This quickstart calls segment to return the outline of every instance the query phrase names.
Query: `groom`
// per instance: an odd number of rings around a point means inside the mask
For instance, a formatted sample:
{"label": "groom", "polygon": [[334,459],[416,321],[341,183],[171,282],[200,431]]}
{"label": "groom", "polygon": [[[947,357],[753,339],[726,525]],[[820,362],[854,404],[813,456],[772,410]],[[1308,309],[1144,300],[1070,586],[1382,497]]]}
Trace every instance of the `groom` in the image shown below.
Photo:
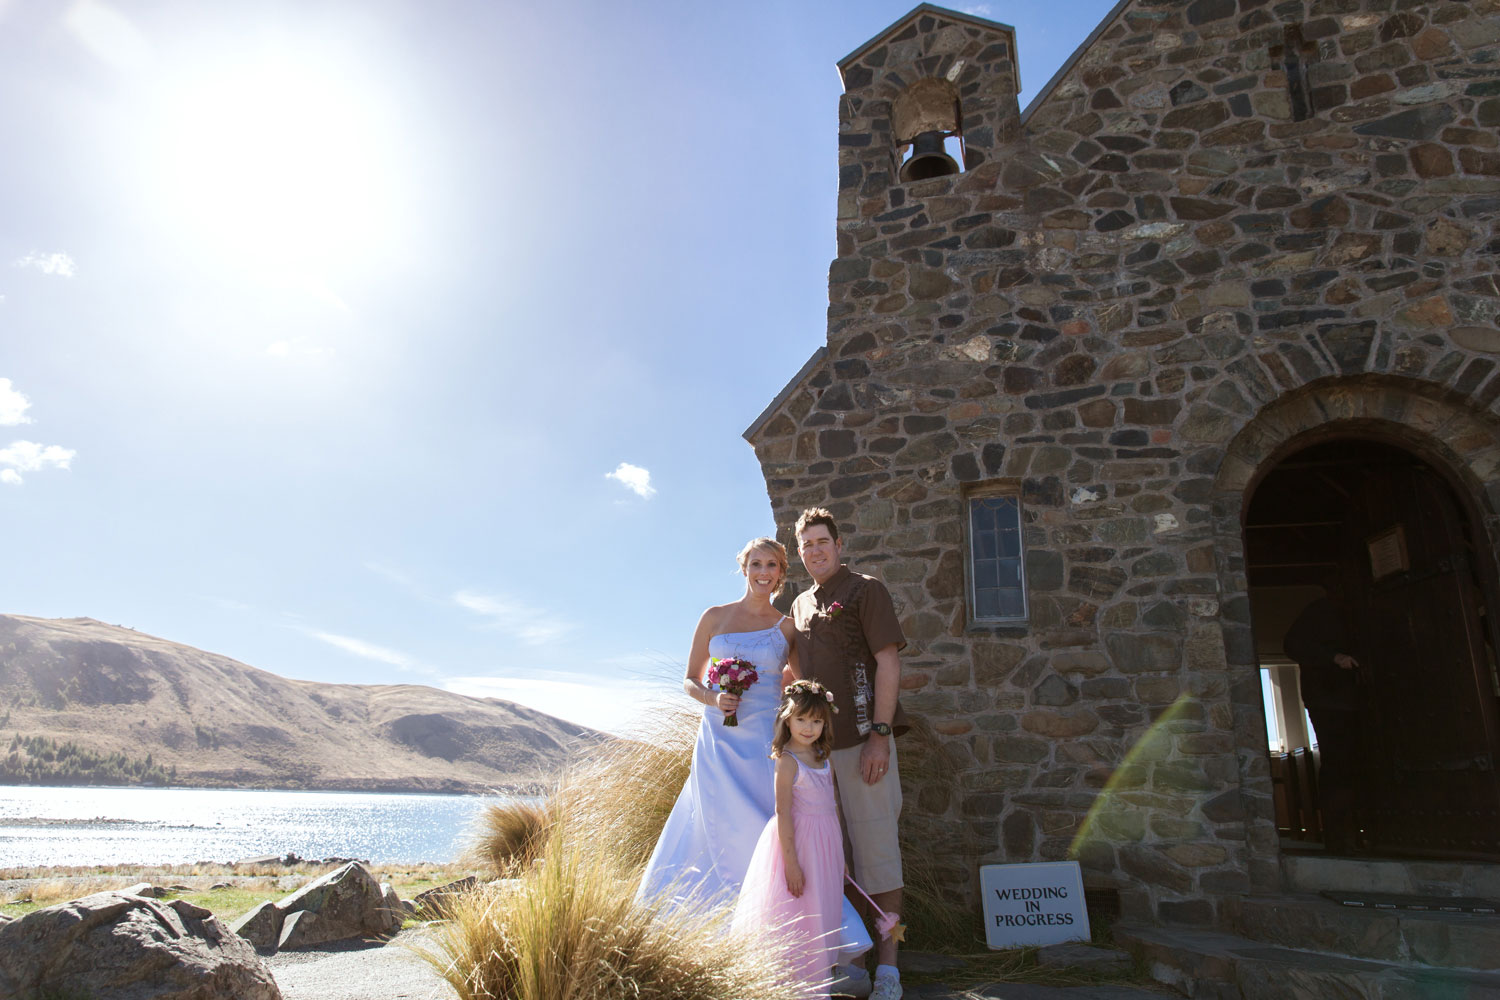
{"label": "groom", "polygon": [[[802,512],[795,527],[799,554],[815,585],[797,596],[791,608],[801,675],[825,685],[835,698],[832,764],[835,770],[846,827],[852,848],[854,876],[883,912],[900,912],[903,882],[897,826],[902,800],[893,736],[909,728],[898,703],[900,684],[899,650],[906,645],[889,593],[881,581],[849,571],[841,562],[842,546],[834,517],[825,509],[810,508]],[[896,963],[898,943],[891,938],[880,938],[872,1000],[898,1000],[903,995]]]}

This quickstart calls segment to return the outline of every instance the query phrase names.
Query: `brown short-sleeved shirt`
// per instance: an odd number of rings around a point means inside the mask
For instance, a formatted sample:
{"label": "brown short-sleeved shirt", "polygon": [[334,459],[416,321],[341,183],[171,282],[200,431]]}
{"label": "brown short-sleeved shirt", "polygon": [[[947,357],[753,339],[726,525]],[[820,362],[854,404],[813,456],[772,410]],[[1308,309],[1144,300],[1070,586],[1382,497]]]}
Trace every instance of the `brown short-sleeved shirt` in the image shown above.
{"label": "brown short-sleeved shirt", "polygon": [[[792,604],[791,612],[797,637],[797,655],[802,676],[827,686],[839,711],[834,717],[834,748],[839,749],[860,744],[867,738],[874,709],[875,652],[893,644],[899,649],[906,645],[890,594],[880,581],[851,571],[844,565],[827,581],[799,594]],[[892,725],[898,735],[909,728],[898,701]],[[829,612],[834,603],[841,606],[835,615]]]}

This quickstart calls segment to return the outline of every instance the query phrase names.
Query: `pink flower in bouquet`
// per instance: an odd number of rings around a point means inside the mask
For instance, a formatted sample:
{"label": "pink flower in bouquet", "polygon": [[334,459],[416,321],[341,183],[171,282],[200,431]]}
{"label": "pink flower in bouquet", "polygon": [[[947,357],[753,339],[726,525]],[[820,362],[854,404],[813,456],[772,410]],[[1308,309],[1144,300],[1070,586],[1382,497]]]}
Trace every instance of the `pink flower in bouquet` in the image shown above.
{"label": "pink flower in bouquet", "polygon": [[[750,662],[733,657],[711,659],[711,663],[707,673],[708,682],[733,695],[740,696],[759,679],[758,671]],[[724,726],[738,726],[737,713],[728,713],[724,719]]]}

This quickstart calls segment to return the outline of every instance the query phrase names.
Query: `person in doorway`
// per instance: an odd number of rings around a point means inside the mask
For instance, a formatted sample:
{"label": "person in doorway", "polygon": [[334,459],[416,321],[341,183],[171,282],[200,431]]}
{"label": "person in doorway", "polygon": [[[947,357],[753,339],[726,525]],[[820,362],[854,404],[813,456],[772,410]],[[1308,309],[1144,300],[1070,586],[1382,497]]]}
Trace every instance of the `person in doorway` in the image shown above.
{"label": "person in doorway", "polygon": [[[838,711],[834,723],[831,761],[837,778],[844,821],[851,848],[854,877],[884,913],[900,912],[903,878],[897,827],[902,801],[894,737],[909,728],[898,702],[900,686],[899,652],[906,644],[889,592],[879,580],[851,572],[842,562],[842,544],[834,517],[824,508],[804,509],[795,525],[799,554],[815,585],[795,598],[791,611],[798,655],[797,673],[831,691]],[[878,962],[870,995],[874,1000],[899,1000],[902,994],[895,936],[880,936],[877,944]],[[863,968],[842,968],[847,981],[835,985],[834,992],[861,995],[869,982]]]}
{"label": "person in doorway", "polygon": [[1354,815],[1354,777],[1359,750],[1360,693],[1357,660],[1352,653],[1339,581],[1332,577],[1324,582],[1325,595],[1305,607],[1287,632],[1282,645],[1287,656],[1299,665],[1301,698],[1316,731],[1319,753],[1318,786],[1326,846],[1331,853],[1343,853],[1355,846],[1357,828]]}

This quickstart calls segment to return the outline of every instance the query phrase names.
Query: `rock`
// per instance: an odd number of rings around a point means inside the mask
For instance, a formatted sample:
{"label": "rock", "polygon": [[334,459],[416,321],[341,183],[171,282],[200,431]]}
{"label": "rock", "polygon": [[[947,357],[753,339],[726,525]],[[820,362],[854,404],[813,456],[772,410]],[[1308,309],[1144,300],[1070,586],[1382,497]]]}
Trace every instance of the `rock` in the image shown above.
{"label": "rock", "polygon": [[380,889],[386,911],[394,922],[397,932],[406,917],[414,908],[402,900],[392,885],[388,883],[380,883]]}
{"label": "rock", "polygon": [[422,892],[412,899],[417,911],[437,912],[445,901],[445,897],[472,891],[478,887],[478,879],[473,876]]}
{"label": "rock", "polygon": [[324,935],[330,928],[319,926],[324,923],[316,912],[304,910],[291,913],[284,920],[276,946],[278,950],[295,950],[342,939],[349,935],[341,935],[330,937]]}
{"label": "rock", "polygon": [[232,925],[231,930],[242,937],[259,951],[276,951],[280,940],[283,921],[283,912],[273,903],[268,901],[259,905],[243,916]]}
{"label": "rock", "polygon": [[218,891],[232,889],[232,884],[225,882],[219,882],[211,885],[210,884],[209,891]]}
{"label": "rock", "polygon": [[166,891],[148,882],[141,882],[119,891],[125,894],[145,897],[150,898],[162,898],[166,893]]}
{"label": "rock", "polygon": [[280,855],[268,855],[247,858],[238,860],[232,863],[231,867],[236,867],[273,866],[280,867],[282,863],[282,859]]}
{"label": "rock", "polygon": [[[400,929],[402,917],[389,909],[380,885],[363,866],[356,862],[351,862],[316,879],[274,905],[284,915],[277,947],[304,947],[356,937],[381,937],[393,935]],[[295,914],[314,913],[319,918],[312,922],[299,919],[294,932],[288,925]],[[293,945],[285,944],[289,940],[296,941]]]}
{"label": "rock", "polygon": [[164,903],[146,897],[106,891],[37,911],[0,924],[0,997],[49,996],[148,997],[152,1000],[281,1000],[281,994],[267,966],[248,943],[225,927],[209,911],[181,900]]}

